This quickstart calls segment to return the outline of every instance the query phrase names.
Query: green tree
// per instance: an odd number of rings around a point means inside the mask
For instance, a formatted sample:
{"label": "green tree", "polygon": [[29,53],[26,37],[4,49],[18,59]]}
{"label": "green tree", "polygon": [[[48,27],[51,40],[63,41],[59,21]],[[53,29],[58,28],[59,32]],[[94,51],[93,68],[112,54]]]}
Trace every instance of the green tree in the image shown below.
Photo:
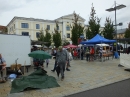
{"label": "green tree", "polygon": [[79,15],[78,15],[74,12],[73,26],[71,26],[71,34],[72,34],[71,38],[72,42],[74,45],[78,45],[78,40],[80,37],[80,35],[83,35],[84,27],[82,27],[78,20],[79,19]]}
{"label": "green tree", "polygon": [[95,9],[94,8],[92,4],[92,6],[90,16],[88,24],[89,24],[87,29],[86,30],[86,38],[89,39],[93,38],[96,34],[99,34],[100,30],[99,31],[100,25],[100,19],[94,15],[97,13],[95,13]]}
{"label": "green tree", "polygon": [[6,26],[1,26],[1,30],[2,32],[0,33],[7,34],[8,32],[8,30]]}
{"label": "green tree", "polygon": [[44,42],[44,34],[43,29],[41,29],[38,37],[37,36],[38,41],[40,41]]}
{"label": "green tree", "polygon": [[47,42],[46,46],[49,47],[51,44],[51,35],[47,29],[48,28],[45,29],[46,33],[44,37],[44,42]]}
{"label": "green tree", "polygon": [[63,46],[69,45],[71,43],[67,40],[64,40],[63,42]]}
{"label": "green tree", "polygon": [[60,46],[61,46],[61,33],[62,32],[58,31],[58,26],[59,28],[58,23],[59,22],[55,21],[56,23],[56,28],[54,28],[55,33],[54,31],[53,36],[53,40],[54,44],[56,47],[56,48]]}
{"label": "green tree", "polygon": [[130,24],[129,22],[128,27],[125,32],[125,36],[124,34],[125,38],[130,38]]}
{"label": "green tree", "polygon": [[113,36],[113,34],[115,30],[112,22],[110,18],[106,18],[106,20],[104,26],[105,26],[102,32],[103,36],[108,39],[113,39],[114,34]]}

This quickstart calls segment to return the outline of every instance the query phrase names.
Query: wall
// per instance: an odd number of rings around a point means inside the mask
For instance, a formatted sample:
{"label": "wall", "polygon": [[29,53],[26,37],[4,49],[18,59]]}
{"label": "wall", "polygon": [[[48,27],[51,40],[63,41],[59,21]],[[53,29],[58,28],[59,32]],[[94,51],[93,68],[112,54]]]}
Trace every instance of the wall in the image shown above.
{"label": "wall", "polygon": [[121,65],[127,68],[130,68],[130,54],[126,54],[122,53],[120,55],[120,65]]}

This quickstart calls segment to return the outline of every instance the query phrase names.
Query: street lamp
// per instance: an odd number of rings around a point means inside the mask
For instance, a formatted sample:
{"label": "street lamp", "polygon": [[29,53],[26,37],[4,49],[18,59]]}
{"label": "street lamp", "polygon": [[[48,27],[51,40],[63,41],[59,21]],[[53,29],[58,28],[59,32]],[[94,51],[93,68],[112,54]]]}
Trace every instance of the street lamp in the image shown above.
{"label": "street lamp", "polygon": [[123,24],[124,23],[121,23],[117,24],[112,26],[122,26]]}
{"label": "street lamp", "polygon": [[[122,26],[124,24],[122,23],[118,23],[120,24],[112,25],[113,26]],[[117,35],[117,31],[112,34],[117,36],[116,33]],[[117,37],[116,38],[117,40]]]}
{"label": "street lamp", "polygon": [[[116,4],[116,0],[115,3],[115,7],[113,8],[106,9],[106,11],[111,12],[111,11],[115,11],[115,27],[116,39],[116,53],[117,51],[117,27],[116,14],[116,10],[122,9],[123,8],[127,6],[122,4],[117,6]],[[119,23],[119,25],[122,25],[122,23]]]}

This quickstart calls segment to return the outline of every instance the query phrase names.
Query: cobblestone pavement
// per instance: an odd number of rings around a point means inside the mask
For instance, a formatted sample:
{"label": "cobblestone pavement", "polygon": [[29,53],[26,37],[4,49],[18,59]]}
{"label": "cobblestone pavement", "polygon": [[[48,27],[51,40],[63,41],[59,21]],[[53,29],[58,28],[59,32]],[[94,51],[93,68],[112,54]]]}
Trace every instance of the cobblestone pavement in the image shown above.
{"label": "cobblestone pavement", "polygon": [[[59,84],[61,86],[59,87],[47,89],[38,89],[34,90],[26,91],[23,92],[10,94],[11,84],[10,80],[7,82],[3,84],[0,84],[0,97],[61,97],[79,92],[80,92],[91,89],[106,85],[123,80],[130,78],[130,72],[124,71],[124,67],[118,67],[118,65],[120,61],[119,59],[111,59],[104,62],[94,61],[96,62],[87,62],[84,60],[75,60],[71,61],[71,65],[70,70],[72,71],[65,71],[65,77],[64,81],[61,81],[60,78],[57,77],[56,72],[51,72],[54,66],[54,61],[52,58],[48,67],[45,66],[45,70],[49,73],[46,73],[50,76],[54,76]],[[26,76],[27,75],[35,70],[32,69],[29,69],[29,73],[26,73]]]}

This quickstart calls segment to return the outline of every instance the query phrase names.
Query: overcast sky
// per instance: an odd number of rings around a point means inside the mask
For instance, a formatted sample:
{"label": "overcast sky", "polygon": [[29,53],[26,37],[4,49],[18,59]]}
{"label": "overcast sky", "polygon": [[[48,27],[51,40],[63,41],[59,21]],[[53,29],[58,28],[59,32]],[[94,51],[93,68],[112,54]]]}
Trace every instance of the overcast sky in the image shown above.
{"label": "overcast sky", "polygon": [[[101,17],[101,26],[104,26],[105,21],[106,17],[110,17],[114,23],[115,19],[115,13],[113,12],[108,12],[104,10],[113,7],[114,7],[114,0],[0,0],[0,25],[2,25],[6,26],[11,20],[14,16],[31,18],[29,17],[43,19],[53,20],[60,17],[65,15],[72,14],[74,11],[86,20],[85,24],[88,24],[88,22],[91,10],[92,4],[93,2],[93,6],[95,7],[96,13],[96,17],[97,15],[100,19]],[[122,22],[123,24],[123,26],[118,27],[118,29],[125,28],[127,28],[130,21],[130,0],[116,0],[116,1],[118,5],[123,4],[127,6],[127,7],[124,8],[117,11],[117,23]]]}

